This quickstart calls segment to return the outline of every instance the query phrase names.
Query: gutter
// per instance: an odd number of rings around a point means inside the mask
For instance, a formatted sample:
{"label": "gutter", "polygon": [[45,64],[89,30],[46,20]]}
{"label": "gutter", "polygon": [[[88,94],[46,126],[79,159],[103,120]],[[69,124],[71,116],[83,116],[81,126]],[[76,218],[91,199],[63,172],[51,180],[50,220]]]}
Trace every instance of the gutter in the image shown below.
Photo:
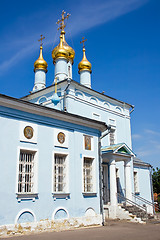
{"label": "gutter", "polygon": [[69,78],[64,80],[67,80],[67,85],[64,91],[64,96],[63,107],[63,111],[66,112],[67,112],[66,101],[66,93],[71,83],[71,78]]}
{"label": "gutter", "polygon": [[155,208],[154,201],[153,188],[153,183],[152,179],[153,167],[152,165],[149,165],[150,178],[151,192],[151,196],[153,207],[153,212],[155,216]]}
{"label": "gutter", "polygon": [[103,172],[102,165],[102,158],[101,143],[101,139],[103,138],[110,133],[111,127],[109,126],[107,126],[107,130],[99,137],[98,147],[99,153],[99,181],[100,197],[100,211],[102,215],[102,226],[104,226],[104,221],[105,223],[104,216],[104,211],[103,204],[104,206],[103,199],[102,183],[102,170]]}
{"label": "gutter", "polygon": [[134,110],[135,106],[133,104],[132,106],[132,110],[128,113],[131,114]]}

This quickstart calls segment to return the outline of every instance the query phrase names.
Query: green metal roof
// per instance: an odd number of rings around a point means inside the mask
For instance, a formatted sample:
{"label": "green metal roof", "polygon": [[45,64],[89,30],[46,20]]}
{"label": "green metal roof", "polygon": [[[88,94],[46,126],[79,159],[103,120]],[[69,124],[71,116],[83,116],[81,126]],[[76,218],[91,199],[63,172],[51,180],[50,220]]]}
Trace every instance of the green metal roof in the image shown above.
{"label": "green metal roof", "polygon": [[134,155],[135,156],[134,152],[124,143],[117,143],[119,144],[109,145],[111,146],[106,146],[101,148],[102,153],[106,153],[110,152],[114,153],[118,153],[130,155]]}

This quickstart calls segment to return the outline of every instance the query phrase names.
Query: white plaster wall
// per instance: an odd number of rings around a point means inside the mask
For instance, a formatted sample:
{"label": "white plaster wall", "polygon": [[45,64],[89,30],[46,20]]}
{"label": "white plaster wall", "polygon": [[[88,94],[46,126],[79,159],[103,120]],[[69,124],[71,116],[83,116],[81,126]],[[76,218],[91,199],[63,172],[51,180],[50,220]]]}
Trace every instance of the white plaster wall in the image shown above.
{"label": "white plaster wall", "polygon": [[58,80],[61,81],[67,78],[68,76],[68,67],[67,60],[65,59],[57,59],[55,65],[55,79],[56,77],[60,79]]}
{"label": "white plaster wall", "polygon": [[85,71],[81,71],[80,74],[80,83],[85,86],[91,88],[91,73],[89,71],[83,70]]}

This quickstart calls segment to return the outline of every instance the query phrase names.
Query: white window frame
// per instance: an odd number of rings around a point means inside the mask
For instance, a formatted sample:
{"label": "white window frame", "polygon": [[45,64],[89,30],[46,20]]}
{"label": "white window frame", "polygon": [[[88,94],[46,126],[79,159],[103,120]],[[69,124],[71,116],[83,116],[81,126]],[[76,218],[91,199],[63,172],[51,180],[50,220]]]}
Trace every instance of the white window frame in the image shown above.
{"label": "white window frame", "polygon": [[[64,151],[60,152],[62,151],[53,151],[53,152],[52,156],[53,154],[52,167],[52,195],[56,201],[56,198],[64,198],[68,199],[69,195],[70,195],[69,190],[69,153]],[[55,155],[64,155],[66,156],[65,161],[65,162],[66,167],[65,165],[66,178],[65,176],[66,181],[66,185],[64,191],[55,191]]]}
{"label": "white window frame", "polygon": [[[133,172],[134,186],[134,192],[135,194],[139,194],[139,186],[138,175],[138,171],[134,170]],[[135,180],[135,174],[136,176],[136,183]],[[136,185],[137,183],[137,187]]]}
{"label": "white window frame", "polygon": [[[96,161],[95,157],[86,155],[83,155],[82,158],[82,194],[85,196],[93,196],[97,194],[96,191]],[[88,158],[92,160],[92,185],[93,183],[92,191],[85,191],[84,188],[84,159],[87,158]]]}
{"label": "white window frame", "polygon": [[[111,144],[113,145],[117,143],[117,133],[116,124],[116,120],[114,119],[109,118],[108,124],[109,123],[108,125],[111,127],[111,131],[114,131],[114,144]],[[111,146],[110,136],[110,132],[108,135],[108,141],[110,146]]]}
{"label": "white window frame", "polygon": [[[116,143],[116,129],[111,127],[111,129],[109,135],[109,145],[112,146],[110,145],[115,145]],[[111,134],[113,134],[114,138],[114,142],[115,143],[111,144]]]}
{"label": "white window frame", "polygon": [[[15,191],[17,196],[17,200],[20,202],[22,200],[28,199],[32,199],[34,202],[38,194],[38,150],[33,148],[18,147],[17,152],[17,166],[16,183],[16,189]],[[23,151],[27,153],[34,153],[34,157],[33,172],[33,187],[32,192],[18,192],[19,176],[19,160],[21,151]]]}

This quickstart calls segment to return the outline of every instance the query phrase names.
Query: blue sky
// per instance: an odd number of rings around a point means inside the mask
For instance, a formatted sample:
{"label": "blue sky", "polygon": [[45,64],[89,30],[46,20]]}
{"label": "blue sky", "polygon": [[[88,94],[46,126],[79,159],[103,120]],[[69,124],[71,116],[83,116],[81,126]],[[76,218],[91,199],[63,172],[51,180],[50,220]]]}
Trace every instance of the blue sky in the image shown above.
{"label": "blue sky", "polygon": [[48,64],[47,82],[47,86],[52,84],[54,76],[54,69],[51,56],[51,52],[58,40],[59,33],[57,31],[56,21],[60,18],[60,14],[63,9],[72,14],[67,23],[66,34],[66,40],[74,49],[76,53],[75,61],[73,67],[73,79],[79,81],[78,69],[77,67],[82,57],[82,47],[80,43],[82,36],[88,39],[86,43],[86,52],[88,60],[92,63],[92,88],[108,95],[129,103],[135,105],[135,111],[131,114],[133,149],[138,157],[147,162],[149,162],[155,167],[160,167],[160,127],[159,123],[160,115],[160,99],[159,95],[160,91],[160,0],[91,0],[72,1],[74,0],[63,1],[47,0],[43,1],[31,0],[26,1],[18,0],[1,1],[0,16],[0,51],[1,55],[0,62],[0,83],[1,81],[0,93],[18,98],[28,94],[33,89],[34,78],[33,65],[39,54],[39,44],[37,40],[42,33],[46,38],[44,42],[44,57]]}

